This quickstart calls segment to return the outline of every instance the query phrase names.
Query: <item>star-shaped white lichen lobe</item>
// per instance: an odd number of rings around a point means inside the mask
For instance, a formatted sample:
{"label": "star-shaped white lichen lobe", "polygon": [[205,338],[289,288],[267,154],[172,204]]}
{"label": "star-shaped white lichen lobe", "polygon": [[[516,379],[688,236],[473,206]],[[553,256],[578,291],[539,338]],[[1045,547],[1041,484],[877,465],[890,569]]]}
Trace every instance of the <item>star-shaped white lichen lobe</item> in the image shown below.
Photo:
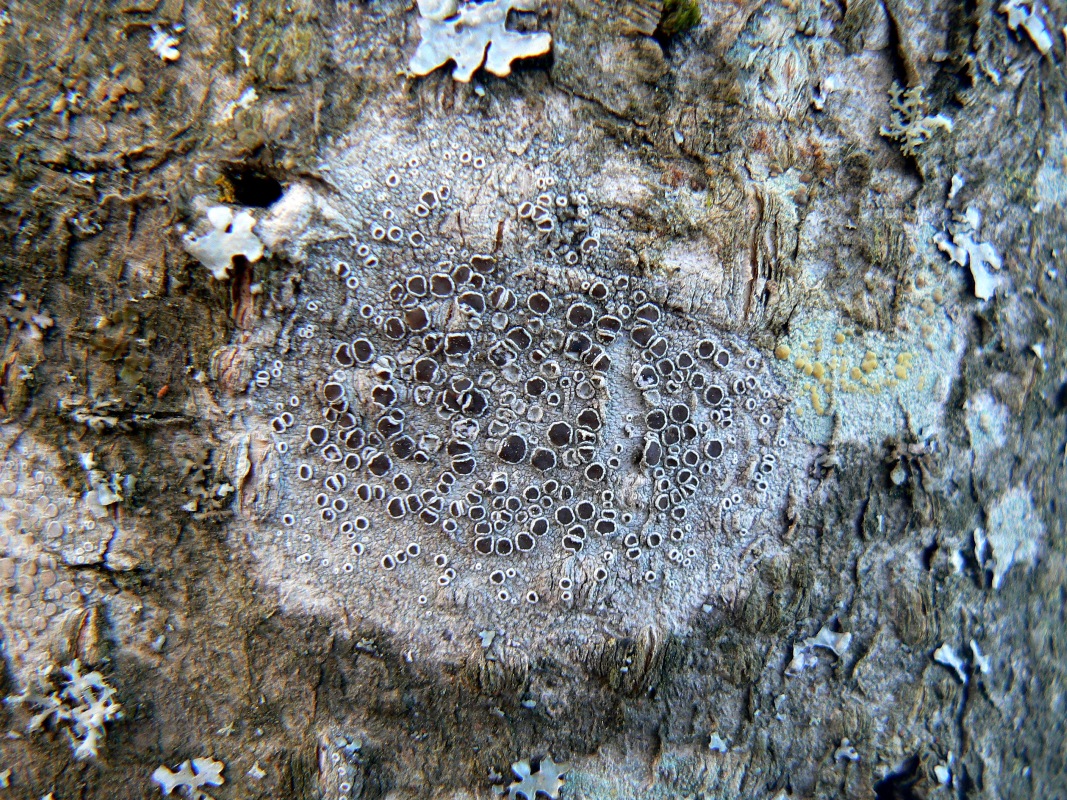
{"label": "star-shaped white lichen lobe", "polygon": [[[431,11],[420,5],[419,25],[422,39],[408,67],[415,76],[426,75],[452,60],[456,63],[452,77],[461,82],[469,82],[482,64],[493,74],[504,78],[511,73],[511,61],[545,54],[551,49],[551,35],[543,32],[525,33],[507,30],[507,22],[510,11],[536,11],[540,6],[540,0],[491,0],[485,3],[466,3],[458,7],[450,3],[439,3]],[[452,16],[441,16],[453,10]]]}

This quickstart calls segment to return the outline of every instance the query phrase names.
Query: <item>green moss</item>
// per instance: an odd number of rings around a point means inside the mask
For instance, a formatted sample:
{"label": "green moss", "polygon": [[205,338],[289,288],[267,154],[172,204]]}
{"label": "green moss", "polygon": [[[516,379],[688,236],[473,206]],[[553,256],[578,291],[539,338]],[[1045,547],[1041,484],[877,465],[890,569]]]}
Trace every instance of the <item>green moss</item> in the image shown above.
{"label": "green moss", "polygon": [[662,16],[656,33],[659,38],[668,39],[693,28],[701,22],[701,13],[699,0],[665,0]]}

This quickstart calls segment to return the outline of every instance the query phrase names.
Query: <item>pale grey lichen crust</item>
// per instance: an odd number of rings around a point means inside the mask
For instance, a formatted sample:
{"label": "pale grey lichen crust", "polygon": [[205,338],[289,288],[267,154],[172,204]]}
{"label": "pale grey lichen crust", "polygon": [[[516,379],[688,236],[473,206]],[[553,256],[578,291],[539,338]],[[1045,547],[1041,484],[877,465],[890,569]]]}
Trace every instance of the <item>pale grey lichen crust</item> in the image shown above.
{"label": "pale grey lichen crust", "polygon": [[787,399],[758,349],[694,311],[681,312],[661,284],[619,271],[629,234],[596,200],[531,149],[520,159],[489,139],[476,138],[477,151],[383,135],[375,153],[363,145],[335,160],[330,179],[344,199],[353,235],[313,247],[292,279],[300,292],[287,301],[278,294],[248,396],[255,413],[244,422],[273,442],[269,457],[251,470],[275,476],[277,503],[251,533],[264,574],[297,604],[375,620],[387,628],[433,639],[514,623],[558,638],[602,624],[679,629],[708,600],[730,602],[754,561],[776,547],[788,494],[806,452],[783,415]]}
{"label": "pale grey lichen crust", "polygon": [[1010,568],[1017,564],[1023,567],[1032,567],[1041,552],[1046,531],[1044,523],[1035,508],[1031,494],[1025,486],[1017,486],[1007,491],[992,504],[987,513],[987,539],[992,551],[993,590],[1000,589]]}

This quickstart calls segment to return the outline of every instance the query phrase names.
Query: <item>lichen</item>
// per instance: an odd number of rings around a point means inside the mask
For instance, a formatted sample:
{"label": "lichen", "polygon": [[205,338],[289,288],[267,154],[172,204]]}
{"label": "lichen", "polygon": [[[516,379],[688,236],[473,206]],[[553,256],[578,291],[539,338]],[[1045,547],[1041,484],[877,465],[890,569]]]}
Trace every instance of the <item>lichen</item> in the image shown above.
{"label": "lichen", "polygon": [[[444,146],[393,135],[337,159],[331,177],[343,190],[335,199],[350,233],[324,232],[270,298],[251,381],[241,399],[245,428],[270,442],[272,465],[252,469],[268,477],[275,506],[248,530],[266,579],[285,584],[288,603],[331,604],[407,630],[416,640],[461,625],[476,643],[479,631],[504,631],[468,665],[471,682],[489,692],[521,691],[530,659],[492,659],[512,636],[512,622],[577,636],[609,619],[621,635],[587,647],[586,667],[622,691],[635,695],[655,685],[668,665],[674,634],[703,603],[730,602],[745,579],[741,564],[754,540],[771,551],[788,489],[808,451],[784,417],[785,396],[762,354],[744,336],[711,322],[695,300],[683,301],[647,278],[618,274],[627,238],[612,227],[613,212],[534,150],[514,158],[502,144],[462,128],[453,135],[474,145]],[[478,226],[494,219],[487,239]]]}
{"label": "lichen", "polygon": [[956,652],[954,648],[946,643],[943,643],[933,652],[932,657],[934,661],[952,670],[961,683],[968,684],[968,674],[966,670],[966,663],[962,657]]}
{"label": "lichen", "polygon": [[987,540],[992,550],[993,589],[1000,589],[1010,568],[1014,565],[1032,566],[1037,560],[1045,533],[1045,526],[1034,506],[1030,492],[1022,485],[1009,490],[992,504],[987,513]]}
{"label": "lichen", "polygon": [[47,314],[40,310],[39,303],[30,301],[23,292],[16,292],[8,296],[1,312],[7,322],[7,334],[0,355],[0,412],[5,420],[13,419],[21,414],[30,404],[37,381],[36,368],[44,358],[43,341],[45,332],[53,326],[53,319]]}
{"label": "lichen", "polygon": [[522,800],[537,800],[542,794],[552,800],[558,800],[560,791],[564,782],[564,777],[569,770],[569,766],[565,764],[556,764],[551,757],[546,757],[540,761],[537,772],[532,772],[531,762],[524,760],[512,764],[512,771],[518,780],[509,785],[507,796],[511,798],[522,798]]}
{"label": "lichen", "polygon": [[932,138],[937,130],[952,131],[953,127],[951,119],[943,114],[927,115],[923,87],[917,84],[906,89],[895,83],[890,89],[890,124],[880,129],[882,135],[900,142],[903,154],[907,156],[915,156],[919,148]]}
{"label": "lichen", "polygon": [[709,738],[709,742],[708,747],[709,751],[716,752],[723,754],[727,753],[729,749],[728,743],[717,733],[712,733]]}
{"label": "lichen", "polygon": [[798,425],[821,441],[859,441],[875,444],[898,433],[909,423],[933,433],[939,429],[943,404],[949,395],[948,365],[954,365],[963,354],[959,328],[951,314],[951,283],[940,280],[933,271],[919,273],[900,295],[897,322],[887,331],[865,330],[863,326],[807,309],[798,309],[790,323],[789,335],[775,345],[773,364],[794,393],[793,411]]}
{"label": "lichen", "polygon": [[543,55],[551,49],[551,36],[547,32],[521,33],[506,29],[510,11],[538,11],[542,0],[490,0],[483,3],[465,2],[458,7],[453,3],[436,4],[420,3],[420,43],[408,66],[413,75],[424,76],[453,60],[456,65],[452,75],[457,81],[469,82],[478,68],[484,64],[486,69],[494,75],[505,77],[511,73],[511,62],[517,59]]}
{"label": "lichen", "polygon": [[29,704],[37,709],[26,729],[32,733],[40,730],[50,723],[56,727],[65,722],[70,723],[68,730],[75,759],[82,760],[97,757],[99,748],[106,736],[105,725],[122,718],[122,706],[114,699],[116,690],[106,684],[101,673],[94,671],[82,675],[80,661],[76,659],[62,669],[66,677],[61,691],[41,696],[32,694],[28,689],[21,695],[9,697],[4,701],[10,705]]}
{"label": "lichen", "polygon": [[847,761],[856,762],[860,760],[860,755],[848,738],[843,738],[839,746],[835,751],[834,756],[835,761]]}
{"label": "lichen", "polygon": [[118,430],[126,432],[132,430],[130,410],[130,405],[126,400],[109,396],[89,395],[78,393],[74,393],[62,398],[58,401],[58,410],[80,425],[84,425],[94,432],[101,433],[108,430]]}
{"label": "lichen", "polygon": [[791,660],[786,669],[786,675],[798,675],[806,669],[814,666],[819,662],[814,652],[815,648],[821,648],[831,651],[840,659],[846,654],[851,642],[852,634],[847,632],[841,633],[835,633],[824,625],[815,636],[807,638],[802,642],[793,646]]}
{"label": "lichen", "polygon": [[149,47],[163,62],[173,62],[178,60],[180,56],[178,48],[180,41],[176,36],[162,29],[158,26],[153,26],[153,33],[150,40]]}
{"label": "lichen", "polygon": [[1026,3],[1022,0],[1009,0],[999,7],[999,11],[1008,17],[1007,24],[1012,31],[1017,31],[1021,26],[1041,54],[1046,54],[1052,49],[1052,39],[1044,22],[1037,12],[1037,2]]}
{"label": "lichen", "polygon": [[158,784],[166,797],[175,789],[179,789],[188,800],[214,800],[203,790],[203,786],[220,786],[225,782],[222,772],[225,766],[223,762],[207,758],[195,758],[182,763],[176,773],[164,766],[158,767],[152,775],[152,780]]}
{"label": "lichen", "polygon": [[181,476],[186,494],[192,498],[180,507],[193,515],[195,519],[203,519],[209,516],[221,514],[232,504],[235,488],[225,477],[214,460],[213,450],[206,449],[187,457],[180,457],[179,462],[182,468]]}
{"label": "lichen", "polygon": [[23,337],[35,341],[41,341],[44,332],[53,326],[54,321],[48,314],[41,310],[39,302],[30,301],[23,292],[16,292],[8,296],[1,312],[12,330],[20,332]]}
{"label": "lichen", "polygon": [[995,274],[1002,268],[1002,261],[992,244],[976,241],[981,221],[980,213],[975,208],[969,208],[950,225],[949,232],[951,239],[944,233],[935,234],[934,241],[938,248],[948,256],[952,262],[969,267],[973,280],[975,297],[982,300],[989,300],[1003,280]]}
{"label": "lichen", "polygon": [[198,238],[190,234],[184,238],[185,249],[211,271],[214,278],[221,281],[228,278],[235,257],[242,256],[250,262],[258,261],[264,253],[263,244],[252,230],[256,223],[255,219],[248,211],[241,211],[235,215],[229,207],[217,206],[208,210],[206,215],[211,230]]}

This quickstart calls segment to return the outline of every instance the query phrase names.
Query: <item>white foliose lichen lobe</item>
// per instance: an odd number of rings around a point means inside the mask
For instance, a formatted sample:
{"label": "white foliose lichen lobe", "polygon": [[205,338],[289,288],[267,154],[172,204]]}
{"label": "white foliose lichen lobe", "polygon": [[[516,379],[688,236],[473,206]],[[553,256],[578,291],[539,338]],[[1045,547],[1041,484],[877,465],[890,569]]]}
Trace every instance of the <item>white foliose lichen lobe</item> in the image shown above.
{"label": "white foliose lichen lobe", "polygon": [[216,280],[223,280],[229,277],[234,257],[241,256],[251,262],[259,261],[264,252],[263,244],[252,230],[256,223],[255,218],[245,210],[235,214],[229,207],[217,206],[207,210],[206,214],[211,230],[198,237],[187,235],[184,240],[185,249],[210,271]]}
{"label": "white foliose lichen lobe", "polygon": [[225,767],[224,763],[208,757],[188,760],[181,764],[177,772],[173,772],[165,766],[158,767],[152,775],[152,780],[157,783],[165,796],[169,796],[176,789],[189,800],[212,800],[211,796],[203,790],[203,786],[220,786],[226,782],[221,772]]}
{"label": "white foliose lichen lobe", "polygon": [[935,234],[934,241],[936,246],[954,262],[962,266],[969,266],[973,280],[975,297],[981,300],[989,300],[1004,280],[998,273],[1002,267],[1002,259],[991,243],[976,241],[981,223],[981,216],[975,208],[968,208],[963,215],[958,216],[950,226],[951,239],[944,233]]}
{"label": "white foliose lichen lobe", "polygon": [[680,630],[703,603],[732,599],[753,560],[777,546],[787,494],[805,452],[783,415],[786,399],[760,354],[740,336],[672,308],[655,281],[625,274],[625,246],[631,239],[622,222],[531,148],[520,158],[480,138],[477,151],[395,138],[372,153],[364,147],[338,158],[330,179],[350,203],[355,237],[313,246],[299,272],[299,295],[285,311],[273,351],[264,350],[248,392],[252,406],[271,433],[278,460],[279,505],[268,529],[255,534],[262,568],[292,602],[354,614],[411,635],[493,628],[519,623],[521,629],[578,635],[601,622],[632,629],[649,625]]}
{"label": "white foliose lichen lobe", "polygon": [[508,30],[508,14],[512,11],[538,11],[542,0],[490,0],[482,3],[468,2],[457,3],[453,0],[422,0],[419,4],[421,41],[408,66],[413,75],[421,76],[427,75],[452,60],[456,64],[452,77],[461,82],[469,82],[477,69],[483,65],[492,74],[502,77],[510,75],[512,61],[546,54],[551,49],[551,35],[543,32],[526,33]]}
{"label": "white foliose lichen lobe", "polygon": [[5,702],[11,706],[29,704],[35,713],[27,727],[27,732],[34,733],[49,725],[59,726],[65,724],[69,727],[71,748],[77,761],[97,757],[106,735],[105,725],[122,719],[122,706],[115,698],[116,690],[106,683],[101,673],[94,671],[83,674],[80,661],[76,659],[61,670],[65,675],[62,690],[42,696],[34,695],[28,688],[23,694],[7,698]]}
{"label": "white foliose lichen lobe", "polygon": [[[1052,38],[1041,16],[1038,12],[1039,7],[1037,3],[1027,3],[1020,0],[1010,0],[999,6],[998,10],[1007,16],[1007,25],[1013,31],[1017,31],[1021,26],[1038,50],[1043,56],[1051,51],[1053,44]],[[1047,9],[1040,7],[1043,12],[1047,14]]]}
{"label": "white foliose lichen lobe", "polygon": [[556,764],[550,756],[540,761],[537,772],[532,772],[531,762],[524,760],[512,764],[512,770],[517,779],[507,789],[506,796],[515,800],[535,800],[543,795],[554,800],[558,800],[569,767],[565,764]]}

